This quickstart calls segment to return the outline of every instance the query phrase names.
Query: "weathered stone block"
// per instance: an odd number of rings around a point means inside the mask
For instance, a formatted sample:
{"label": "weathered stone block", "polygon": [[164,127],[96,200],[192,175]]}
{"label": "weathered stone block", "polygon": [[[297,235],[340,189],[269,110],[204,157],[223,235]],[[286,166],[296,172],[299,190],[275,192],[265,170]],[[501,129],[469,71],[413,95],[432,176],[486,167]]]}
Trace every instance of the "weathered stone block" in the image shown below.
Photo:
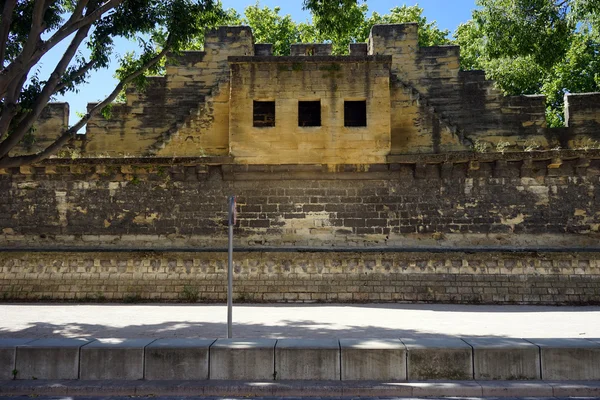
{"label": "weathered stone block", "polygon": [[84,380],[103,380],[107,379],[130,380],[139,380],[144,378],[144,348],[156,339],[116,339],[108,338],[106,339],[99,339],[82,348],[81,351],[81,366],[80,377]]}
{"label": "weathered stone block", "polygon": [[17,345],[17,357],[16,361],[17,379],[79,379],[80,348],[91,341],[88,339],[39,339],[22,345]]}
{"label": "weathered stone block", "polygon": [[216,339],[158,339],[146,347],[144,360],[145,364],[145,379],[150,380],[203,380],[209,378],[209,349]]}
{"label": "weathered stone block", "polygon": [[473,347],[474,374],[475,380],[520,380],[541,379],[539,356],[539,351],[538,347],[529,342],[520,339],[502,338],[469,338],[463,340]]}
{"label": "weathered stone block", "polygon": [[12,379],[15,377],[13,373],[16,369],[16,355],[17,347],[31,342],[36,339],[4,339],[0,338],[0,380],[7,380]]}
{"label": "weathered stone block", "polygon": [[596,380],[600,379],[600,344],[592,341],[577,338],[569,339],[526,339],[530,342],[540,347],[541,361],[541,375],[543,380]]}
{"label": "weathered stone block", "polygon": [[418,339],[401,339],[406,346],[408,351],[407,362],[407,375],[409,380],[469,380],[473,379],[472,347],[460,339],[456,338],[420,338]]}
{"label": "weathered stone block", "polygon": [[210,347],[210,379],[223,380],[274,380],[274,355],[276,340],[268,339],[251,339],[247,340],[239,339],[219,339]]}
{"label": "weathered stone block", "polygon": [[282,339],[277,342],[275,350],[275,371],[277,380],[340,380],[340,345],[338,340],[334,339]]}
{"label": "weathered stone block", "polygon": [[341,379],[344,380],[406,380],[406,348],[402,342],[398,339],[340,339],[341,359]]}

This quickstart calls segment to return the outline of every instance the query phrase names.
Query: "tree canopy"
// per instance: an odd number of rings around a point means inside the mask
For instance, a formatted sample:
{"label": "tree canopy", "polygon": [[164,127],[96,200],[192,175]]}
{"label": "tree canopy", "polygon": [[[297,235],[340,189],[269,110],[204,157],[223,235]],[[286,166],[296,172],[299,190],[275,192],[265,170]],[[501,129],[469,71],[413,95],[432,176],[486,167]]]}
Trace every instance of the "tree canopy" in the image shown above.
{"label": "tree canopy", "polygon": [[306,1],[304,5],[311,10],[312,20],[307,22],[294,22],[290,15],[280,16],[280,8],[261,7],[259,3],[245,8],[244,17],[237,15],[237,22],[251,26],[256,41],[262,43],[272,43],[274,55],[288,55],[290,43],[313,43],[332,42],[333,54],[347,54],[349,43],[363,42],[367,41],[371,28],[376,24],[395,24],[411,22],[418,22],[420,29],[420,46],[428,46],[450,44],[449,31],[439,29],[436,22],[429,22],[423,14],[424,10],[418,6],[405,6],[395,7],[385,14],[373,12],[370,16],[367,3],[347,0],[337,1]]}
{"label": "tree canopy", "polygon": [[565,93],[600,91],[600,0],[477,0],[478,9],[474,11],[472,20],[459,26],[455,34],[457,44],[461,46],[461,68],[466,69],[484,69],[489,78],[495,80],[498,86],[507,94],[513,95],[542,93],[547,97],[547,115],[550,126],[560,126],[564,125],[563,100]]}

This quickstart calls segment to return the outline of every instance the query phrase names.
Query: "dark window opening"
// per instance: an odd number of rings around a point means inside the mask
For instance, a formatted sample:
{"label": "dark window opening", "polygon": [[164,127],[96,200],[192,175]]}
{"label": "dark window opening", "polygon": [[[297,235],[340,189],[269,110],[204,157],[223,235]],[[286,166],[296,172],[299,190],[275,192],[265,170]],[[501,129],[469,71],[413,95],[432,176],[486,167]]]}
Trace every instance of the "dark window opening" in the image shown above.
{"label": "dark window opening", "polygon": [[320,101],[298,101],[298,126],[302,127],[321,126],[321,106]]}
{"label": "dark window opening", "polygon": [[253,127],[271,127],[275,126],[275,101],[253,101]]}
{"label": "dark window opening", "polygon": [[366,101],[344,101],[344,126],[349,127],[367,127]]}

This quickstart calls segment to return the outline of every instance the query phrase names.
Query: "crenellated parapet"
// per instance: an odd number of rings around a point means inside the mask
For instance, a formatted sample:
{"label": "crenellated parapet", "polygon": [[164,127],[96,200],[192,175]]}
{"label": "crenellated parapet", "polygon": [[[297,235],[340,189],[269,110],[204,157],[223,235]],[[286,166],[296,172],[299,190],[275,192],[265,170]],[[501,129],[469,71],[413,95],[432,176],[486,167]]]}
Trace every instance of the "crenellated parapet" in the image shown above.
{"label": "crenellated parapet", "polygon": [[[168,57],[165,76],[149,78],[145,90],[127,89],[125,104],[113,104],[108,114],[95,116],[88,124],[81,152],[87,156],[137,156],[170,157],[231,156],[239,164],[369,164],[386,162],[389,157],[406,154],[435,154],[470,151],[479,152],[499,152],[599,148],[600,94],[568,94],[565,102],[566,128],[552,129],[546,126],[544,96],[504,96],[481,71],[460,71],[460,49],[456,46],[418,47],[418,24],[374,25],[367,43],[352,43],[348,56],[333,56],[331,44],[293,44],[287,57],[273,56],[273,45],[255,44],[250,27],[223,27],[206,33],[204,51],[186,52]],[[44,138],[55,137],[66,118],[53,105],[42,120],[39,131]]]}

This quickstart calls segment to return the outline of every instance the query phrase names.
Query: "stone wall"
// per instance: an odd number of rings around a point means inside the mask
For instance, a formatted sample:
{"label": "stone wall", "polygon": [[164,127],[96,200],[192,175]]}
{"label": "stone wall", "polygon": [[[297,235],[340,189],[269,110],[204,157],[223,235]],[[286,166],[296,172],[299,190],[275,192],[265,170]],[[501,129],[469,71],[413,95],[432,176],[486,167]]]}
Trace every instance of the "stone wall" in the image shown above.
{"label": "stone wall", "polygon": [[[236,302],[417,302],[520,304],[600,304],[600,253],[528,253],[484,252],[472,254],[461,253],[361,252],[257,252],[235,252],[234,297]],[[158,301],[223,302],[226,298],[227,252],[39,252],[1,252],[0,257],[0,300]]]}
{"label": "stone wall", "polygon": [[418,246],[447,248],[462,247],[576,247],[597,246],[600,218],[597,200],[600,196],[600,154],[596,151],[564,151],[515,155],[467,153],[453,160],[440,156],[397,157],[389,163],[356,166],[342,165],[334,169],[324,165],[296,166],[242,165],[228,164],[226,159],[115,159],[77,160],[67,164],[48,161],[42,165],[4,171],[0,176],[0,244],[8,247],[67,246],[213,248],[226,246],[226,198],[233,193],[238,196],[237,246],[343,248]]}
{"label": "stone wall", "polygon": [[[586,149],[599,147],[597,128],[600,115],[596,93],[568,95],[566,102],[567,127],[559,129],[546,128],[544,96],[505,96],[486,78],[484,71],[461,71],[459,67],[460,49],[456,46],[419,47],[417,23],[373,26],[368,43],[352,44],[349,56],[331,56],[331,44],[293,44],[290,57],[273,57],[271,44],[255,44],[249,27],[222,27],[207,32],[204,51],[185,52],[167,59],[165,76],[149,77],[146,88],[127,88],[126,103],[113,104],[109,112],[94,116],[87,125],[85,139],[79,142],[83,154],[90,157],[126,156],[162,156],[166,157],[233,156],[236,164],[368,164],[384,162],[387,155],[475,151],[520,152],[526,149]],[[253,127],[253,101],[275,101],[275,127]],[[345,126],[344,101],[366,101],[367,126]],[[298,126],[299,101],[320,101],[321,119],[319,126]],[[42,120],[40,135],[46,138],[57,137],[64,120],[52,114],[51,106]]]}
{"label": "stone wall", "polygon": [[[229,138],[231,153],[240,164],[361,164],[385,162],[385,158],[390,152],[390,118],[389,65],[391,57],[380,56],[326,57],[301,56],[297,57],[231,57],[230,134]],[[275,122],[273,127],[253,127],[253,104],[255,100],[271,100],[275,102]],[[366,101],[366,126],[344,127],[345,101]],[[319,126],[298,126],[299,101],[319,101],[321,113]]]}

